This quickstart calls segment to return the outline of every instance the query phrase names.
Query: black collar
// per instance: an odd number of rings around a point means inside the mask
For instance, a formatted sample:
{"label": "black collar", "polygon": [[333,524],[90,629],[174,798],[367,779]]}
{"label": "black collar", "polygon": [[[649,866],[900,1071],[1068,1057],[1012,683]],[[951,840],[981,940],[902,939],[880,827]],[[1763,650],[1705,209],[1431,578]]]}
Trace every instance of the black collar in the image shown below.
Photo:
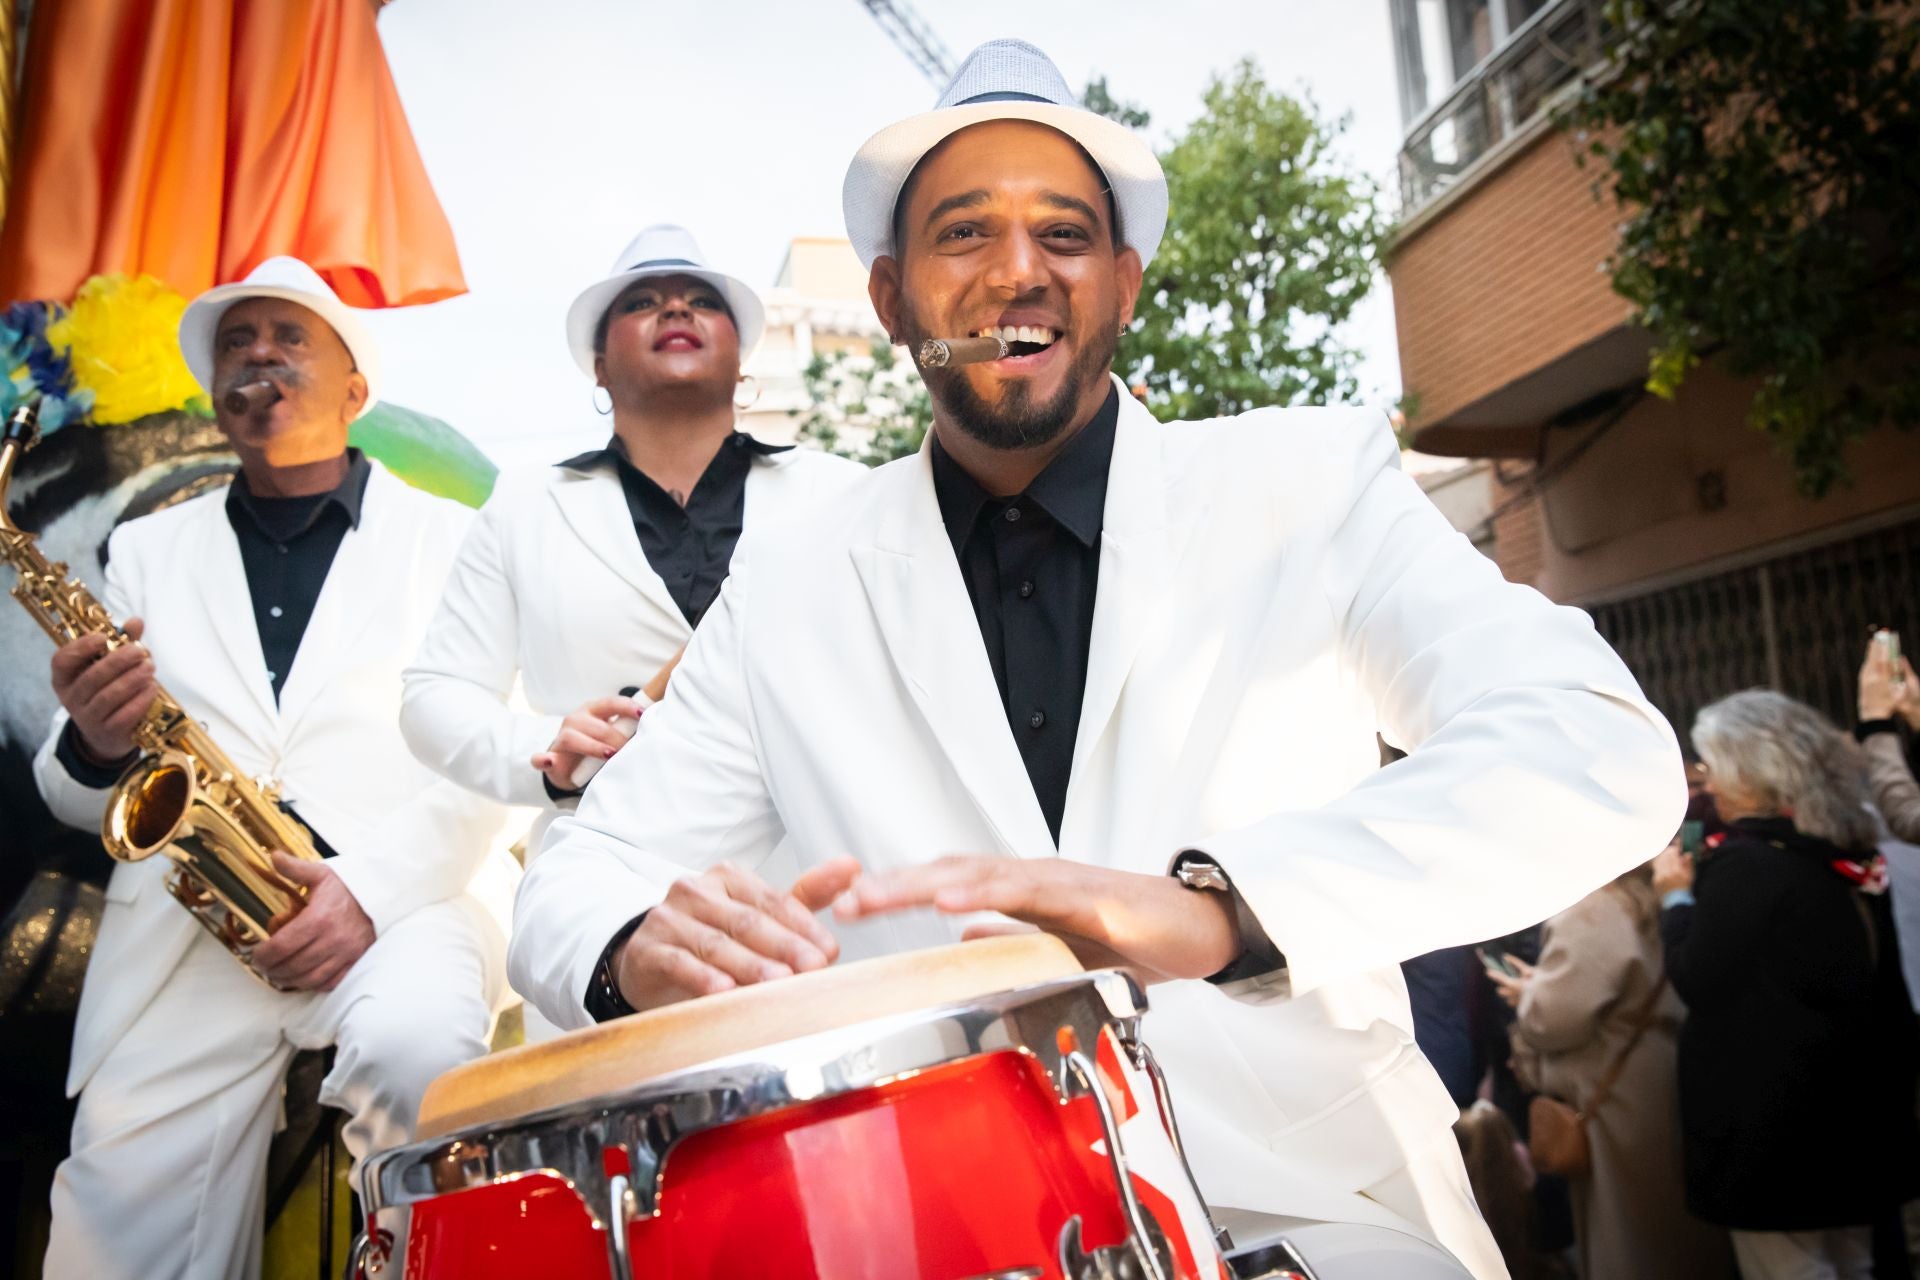
{"label": "black collar", "polygon": [[[632,466],[622,442],[614,435],[605,447],[587,451],[557,463],[557,467],[575,470],[588,471],[617,463]],[[736,431],[729,436],[727,444],[745,450],[756,456],[771,456],[790,451],[796,446],[778,446],[761,441],[744,432]]]}
{"label": "black collar", "polygon": [[[1100,409],[1020,495],[1035,504],[1086,547],[1092,548],[1102,532],[1106,492],[1119,411],[1118,388],[1111,388]],[[942,447],[936,434],[931,445],[934,482],[942,519],[957,551],[970,533],[982,510],[992,504],[1004,505],[1012,499],[996,499],[985,491]]]}
{"label": "black collar", "polygon": [[305,532],[328,506],[338,506],[346,515],[352,528],[357,528],[360,523],[364,494],[371,472],[371,464],[359,448],[348,448],[348,468],[339,485],[326,493],[295,498],[262,497],[251,490],[243,470],[237,473],[228,490],[226,502],[229,515],[239,510],[265,532],[288,523],[287,513],[299,506],[301,516],[292,529],[281,529],[282,536]]}

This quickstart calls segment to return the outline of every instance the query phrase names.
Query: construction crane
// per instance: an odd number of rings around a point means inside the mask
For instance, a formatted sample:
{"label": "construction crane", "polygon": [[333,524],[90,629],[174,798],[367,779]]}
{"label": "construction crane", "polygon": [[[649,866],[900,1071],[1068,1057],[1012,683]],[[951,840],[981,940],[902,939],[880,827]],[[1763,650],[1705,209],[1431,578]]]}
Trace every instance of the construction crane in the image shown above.
{"label": "construction crane", "polygon": [[913,10],[906,0],[859,0],[896,45],[936,88],[944,88],[954,75],[955,67],[951,53],[937,35]]}

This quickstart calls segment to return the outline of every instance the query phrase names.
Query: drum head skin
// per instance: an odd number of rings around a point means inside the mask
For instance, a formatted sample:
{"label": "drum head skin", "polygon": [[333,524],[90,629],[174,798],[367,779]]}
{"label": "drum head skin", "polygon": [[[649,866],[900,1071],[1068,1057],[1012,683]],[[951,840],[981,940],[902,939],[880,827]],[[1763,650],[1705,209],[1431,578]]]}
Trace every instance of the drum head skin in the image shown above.
{"label": "drum head skin", "polygon": [[439,1076],[425,1092],[416,1133],[423,1140],[470,1126],[496,1122],[614,1092],[704,1063],[815,1033],[1070,976],[1083,971],[1068,948],[1054,936],[1036,933],[992,938],[846,964],[668,1006],[476,1060]]}

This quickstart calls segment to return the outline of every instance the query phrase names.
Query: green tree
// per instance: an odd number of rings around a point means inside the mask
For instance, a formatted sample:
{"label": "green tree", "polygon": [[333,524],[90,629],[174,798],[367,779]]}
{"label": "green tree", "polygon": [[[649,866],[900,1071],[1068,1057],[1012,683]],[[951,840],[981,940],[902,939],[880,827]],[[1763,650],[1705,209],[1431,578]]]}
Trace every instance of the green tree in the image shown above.
{"label": "green tree", "polygon": [[1232,414],[1256,407],[1347,399],[1356,394],[1355,353],[1336,332],[1373,285],[1385,223],[1373,185],[1342,167],[1331,150],[1345,122],[1324,122],[1308,104],[1271,90],[1252,61],[1244,60],[1227,75],[1213,79],[1204,96],[1205,110],[1160,157],[1169,182],[1170,222],[1155,259],[1149,264],[1134,324],[1122,343],[1117,363],[1130,385],[1145,385],[1149,405],[1162,417],[1185,418]]}
{"label": "green tree", "polygon": [[1087,109],[1136,130],[1145,129],[1151,122],[1150,114],[1136,103],[1117,99],[1112,96],[1105,76],[1097,76],[1090,79],[1081,95],[1081,104]]}
{"label": "green tree", "polygon": [[1910,7],[1863,0],[1609,0],[1608,17],[1621,35],[1604,65],[1564,114],[1602,163],[1626,220],[1610,266],[1613,284],[1655,340],[1647,386],[1671,398],[1695,363],[1717,352],[1731,371],[1759,379],[1747,419],[1784,449],[1803,493],[1817,497],[1846,477],[1846,444],[1888,420],[1906,429],[1920,416],[1920,119],[1920,27]]}
{"label": "green tree", "polygon": [[798,438],[818,444],[827,451],[874,467],[918,450],[932,417],[930,398],[916,371],[884,340],[875,340],[867,353],[835,352],[816,356],[803,372],[803,382],[812,406],[800,423]]}

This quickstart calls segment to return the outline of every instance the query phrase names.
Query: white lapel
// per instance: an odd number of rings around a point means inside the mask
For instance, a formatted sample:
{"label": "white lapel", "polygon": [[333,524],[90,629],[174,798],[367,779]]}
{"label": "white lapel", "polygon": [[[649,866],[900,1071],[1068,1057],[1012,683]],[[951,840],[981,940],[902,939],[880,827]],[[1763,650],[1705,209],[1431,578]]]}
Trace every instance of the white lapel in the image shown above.
{"label": "white lapel", "polygon": [[[196,538],[182,540],[182,562],[177,568],[189,575],[199,591],[208,624],[226,653],[233,683],[245,689],[245,695],[270,725],[277,713],[253,611],[251,594],[237,539],[228,517],[225,494],[203,504]],[[163,684],[167,678],[164,670],[158,674]]]}
{"label": "white lapel", "polygon": [[1166,591],[1174,562],[1167,513],[1166,480],[1161,462],[1160,423],[1121,386],[1120,407],[1104,505],[1097,591],[1085,686],[1073,758],[1072,784],[1081,780],[1086,760],[1109,724],[1127,676],[1146,636],[1163,616]]}
{"label": "white lapel", "polygon": [[378,620],[389,626],[404,625],[387,606],[396,563],[407,563],[411,534],[402,504],[406,501],[404,483],[373,462],[363,497],[359,523],[342,537],[301,640],[291,670],[282,686],[279,709],[283,733],[291,734],[312,702],[329,688],[336,673],[352,661],[355,641]]}
{"label": "white lapel", "polygon": [[941,517],[933,486],[930,454],[924,449],[898,478],[871,544],[857,542],[850,551],[891,657],[927,724],[929,734],[1007,851],[1024,857],[1053,853],[1056,847],[1010,731],[972,607]]}
{"label": "white lapel", "polygon": [[611,569],[678,624],[685,627],[685,618],[662,579],[651,567],[640,544],[619,478],[610,467],[581,470],[562,466],[546,489],[581,542]]}
{"label": "white lapel", "polygon": [[808,486],[801,475],[787,473],[792,452],[776,454],[753,454],[745,485],[742,518],[743,533],[757,522],[778,517],[792,505],[796,497],[803,496]]}

